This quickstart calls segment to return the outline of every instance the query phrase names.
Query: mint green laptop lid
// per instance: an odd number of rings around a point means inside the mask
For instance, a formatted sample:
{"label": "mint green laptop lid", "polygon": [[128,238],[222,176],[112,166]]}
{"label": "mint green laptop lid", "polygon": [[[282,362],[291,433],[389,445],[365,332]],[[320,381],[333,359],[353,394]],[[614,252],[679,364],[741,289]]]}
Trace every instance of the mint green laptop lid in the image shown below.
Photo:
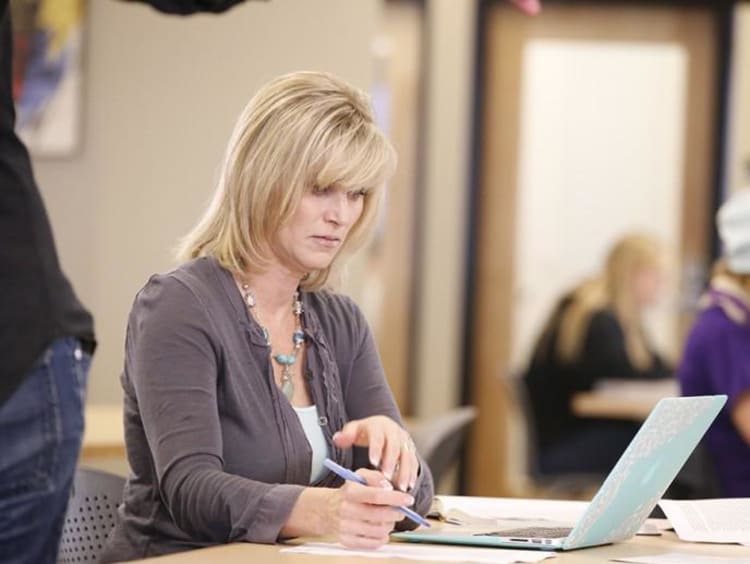
{"label": "mint green laptop lid", "polygon": [[425,529],[391,534],[393,538],[421,542],[524,548],[567,550],[605,544],[627,540],[637,532],[703,436],[727,400],[726,395],[663,398],[658,402],[592,500],[588,508],[566,538],[539,543],[539,539],[518,539],[516,535],[506,537],[498,531],[477,530],[447,525],[436,530]]}

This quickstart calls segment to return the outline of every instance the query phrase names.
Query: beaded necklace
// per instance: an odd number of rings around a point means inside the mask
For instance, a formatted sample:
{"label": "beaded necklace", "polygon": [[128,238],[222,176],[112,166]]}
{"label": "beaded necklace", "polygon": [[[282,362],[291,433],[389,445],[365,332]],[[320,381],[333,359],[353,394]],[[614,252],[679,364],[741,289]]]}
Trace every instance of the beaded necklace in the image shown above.
{"label": "beaded necklace", "polygon": [[[287,398],[291,402],[294,392],[294,386],[292,378],[292,367],[296,361],[305,339],[301,323],[301,316],[303,312],[302,304],[299,298],[299,292],[295,292],[293,300],[292,310],[295,317],[296,324],[296,328],[292,335],[292,342],[293,348],[290,354],[279,353],[275,354],[271,351],[271,358],[282,367],[282,375],[280,388],[282,392]],[[261,321],[257,313],[254,309],[257,303],[254,295],[248,284],[243,283],[241,287],[244,300],[251,314],[259,324],[261,328],[268,347],[271,347],[270,335],[268,330]]]}

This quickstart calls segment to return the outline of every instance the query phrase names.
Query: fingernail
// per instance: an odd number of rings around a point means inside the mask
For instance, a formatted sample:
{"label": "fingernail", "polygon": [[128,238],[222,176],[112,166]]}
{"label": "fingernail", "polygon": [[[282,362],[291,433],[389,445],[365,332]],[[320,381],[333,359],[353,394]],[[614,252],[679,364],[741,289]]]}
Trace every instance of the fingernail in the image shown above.
{"label": "fingernail", "polygon": [[385,480],[381,480],[380,484],[383,489],[389,490],[393,490],[393,486],[392,485],[389,481]]}
{"label": "fingernail", "polygon": [[411,482],[409,485],[409,491],[413,490],[415,487],[415,482]]}
{"label": "fingernail", "polygon": [[407,502],[408,505],[413,505],[415,502],[415,500],[413,496],[407,494],[408,501]]}
{"label": "fingernail", "polygon": [[408,491],[408,484],[402,482],[399,487],[400,487],[400,490],[406,492]]}
{"label": "fingernail", "polygon": [[380,463],[380,462],[379,458],[375,457],[371,457],[370,460],[371,464],[374,468],[378,468]]}
{"label": "fingernail", "polygon": [[332,437],[333,440],[335,440],[340,436],[340,432],[336,432]]}
{"label": "fingernail", "polygon": [[390,481],[392,480],[392,472],[390,471],[384,471],[386,470],[382,471],[384,476]]}

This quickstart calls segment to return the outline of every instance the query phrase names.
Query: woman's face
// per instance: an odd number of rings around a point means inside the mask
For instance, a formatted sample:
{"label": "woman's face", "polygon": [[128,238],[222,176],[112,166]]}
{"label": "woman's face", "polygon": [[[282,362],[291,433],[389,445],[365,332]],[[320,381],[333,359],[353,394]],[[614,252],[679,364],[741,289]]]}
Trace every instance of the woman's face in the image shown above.
{"label": "woman's face", "polygon": [[277,235],[274,249],[277,259],[294,274],[301,277],[309,271],[324,269],[329,266],[345,241],[351,228],[361,216],[363,210],[365,190],[333,186],[321,188],[313,188],[304,194],[290,221],[281,228]]}
{"label": "woman's face", "polygon": [[663,292],[665,282],[664,277],[664,273],[661,268],[654,266],[640,268],[634,275],[634,295],[637,304],[641,306],[653,306],[658,302]]}

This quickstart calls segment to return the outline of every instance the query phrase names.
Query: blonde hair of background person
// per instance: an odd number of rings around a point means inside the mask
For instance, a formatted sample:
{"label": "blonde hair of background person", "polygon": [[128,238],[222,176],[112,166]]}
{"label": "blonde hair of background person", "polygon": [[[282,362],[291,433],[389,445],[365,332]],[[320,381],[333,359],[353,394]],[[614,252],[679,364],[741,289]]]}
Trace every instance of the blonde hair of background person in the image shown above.
{"label": "blonde hair of background person", "polygon": [[[372,224],[383,186],[394,170],[396,154],[377,126],[365,94],[326,73],[300,72],[279,77],[260,89],[242,113],[231,136],[215,195],[199,224],[183,239],[178,255],[185,261],[170,274],[153,276],[136,299],[129,321],[124,374],[126,435],[133,479],[128,480],[118,523],[109,538],[103,562],[137,558],[221,542],[275,542],[281,537],[331,535],[347,546],[375,548],[386,542],[391,529],[413,527],[392,505],[412,505],[423,514],[429,509],[434,491],[431,475],[404,429],[365,318],[352,300],[324,289],[347,255],[363,242]],[[368,484],[342,481],[322,467],[325,455],[358,472]],[[303,416],[313,410],[312,422]]]}
{"label": "blonde hair of background person", "polygon": [[[272,238],[278,228],[289,220],[304,193],[312,186],[367,186],[362,213],[330,266],[312,271],[301,281],[301,289],[313,291],[323,287],[346,259],[363,244],[372,230],[385,181],[392,175],[396,164],[396,153],[376,127],[368,99],[362,92],[325,74],[301,72],[274,80],[248,104],[240,116],[228,145],[217,187],[209,207],[195,228],[185,236],[177,250],[177,258],[184,261],[201,256],[215,256],[223,267],[231,271],[258,273],[268,264]],[[319,90],[316,96],[300,100],[313,85]],[[285,131],[289,137],[279,138],[278,129]],[[359,122],[355,127],[349,124],[353,119]]]}
{"label": "blonde hair of background person", "polygon": [[610,309],[621,325],[625,338],[625,349],[631,363],[636,369],[643,370],[648,368],[653,359],[646,342],[642,326],[642,311],[644,306],[649,305],[656,299],[661,284],[660,279],[664,269],[664,251],[655,239],[643,234],[631,234],[620,239],[609,252],[602,272],[598,277],[585,281],[573,291],[571,304],[560,321],[560,330],[557,352],[562,360],[571,362],[581,354],[591,315],[603,309]]}

